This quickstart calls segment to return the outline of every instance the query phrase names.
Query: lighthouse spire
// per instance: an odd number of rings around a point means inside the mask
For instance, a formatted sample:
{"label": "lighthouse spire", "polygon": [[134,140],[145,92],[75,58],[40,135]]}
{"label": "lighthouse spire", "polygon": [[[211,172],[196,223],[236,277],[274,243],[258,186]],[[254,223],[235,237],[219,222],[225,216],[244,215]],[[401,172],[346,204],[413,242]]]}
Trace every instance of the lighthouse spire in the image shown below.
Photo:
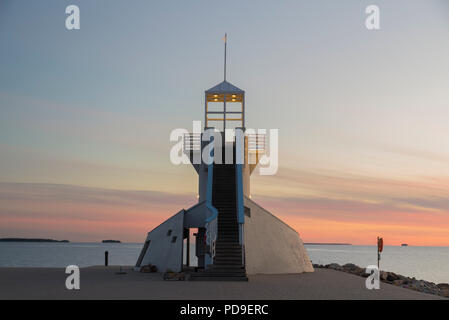
{"label": "lighthouse spire", "polygon": [[226,71],[227,49],[227,33],[225,33],[225,35],[223,39],[224,41],[224,81],[226,81]]}

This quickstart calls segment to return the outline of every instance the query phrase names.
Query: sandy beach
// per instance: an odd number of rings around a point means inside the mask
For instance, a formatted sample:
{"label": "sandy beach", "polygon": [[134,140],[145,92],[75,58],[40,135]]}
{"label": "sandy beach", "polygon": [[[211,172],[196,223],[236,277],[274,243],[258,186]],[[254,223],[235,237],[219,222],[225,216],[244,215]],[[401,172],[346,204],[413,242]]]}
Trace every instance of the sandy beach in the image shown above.
{"label": "sandy beach", "polygon": [[269,299],[279,300],[290,299],[403,299],[445,299],[438,296],[426,294],[388,284],[382,282],[380,290],[366,290],[365,285],[365,278],[334,270],[326,269],[318,269],[313,273],[274,275],[257,275],[249,276],[249,282],[204,282],[182,281],[164,281],[161,273],[142,273],[136,272],[130,267],[124,268],[127,274],[116,274],[120,267],[106,266],[80,268],[80,290],[67,290],[65,286],[66,274],[64,268],[0,268],[0,299],[159,299],[194,299],[216,299],[220,300]]}

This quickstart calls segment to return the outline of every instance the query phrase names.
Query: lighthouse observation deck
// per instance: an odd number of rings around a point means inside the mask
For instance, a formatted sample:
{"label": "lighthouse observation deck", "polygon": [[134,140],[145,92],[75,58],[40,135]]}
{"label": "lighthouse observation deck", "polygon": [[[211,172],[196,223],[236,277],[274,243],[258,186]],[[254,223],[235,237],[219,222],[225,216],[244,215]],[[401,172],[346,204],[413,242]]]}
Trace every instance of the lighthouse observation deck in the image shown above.
{"label": "lighthouse observation deck", "polygon": [[[188,156],[192,164],[199,164],[209,157],[208,152],[204,153],[205,147],[209,144],[213,144],[213,150],[219,149],[221,150],[220,154],[231,153],[224,159],[235,159],[234,153],[236,149],[236,136],[234,130],[226,129],[232,133],[225,136],[220,132],[215,131],[213,135],[214,137],[213,141],[210,140],[210,136],[205,136],[204,133],[185,133],[183,136],[183,153]],[[242,164],[249,164],[251,173],[259,162],[260,158],[267,152],[266,147],[267,145],[265,133],[248,133],[253,131],[254,130],[248,130],[249,132],[244,132],[243,141],[243,154],[244,156]],[[219,160],[218,163],[234,163],[234,161],[230,162],[228,160],[224,161]],[[220,139],[215,138],[220,135]],[[214,162],[217,162],[215,158],[214,156]]]}

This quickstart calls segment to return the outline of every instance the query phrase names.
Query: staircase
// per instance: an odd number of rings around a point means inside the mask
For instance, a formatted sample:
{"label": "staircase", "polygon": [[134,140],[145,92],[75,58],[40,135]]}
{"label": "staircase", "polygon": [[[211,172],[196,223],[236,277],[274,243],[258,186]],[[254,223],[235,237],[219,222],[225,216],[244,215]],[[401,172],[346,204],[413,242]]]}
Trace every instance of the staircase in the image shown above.
{"label": "staircase", "polygon": [[239,225],[237,219],[236,188],[236,168],[235,164],[214,164],[213,175],[212,203],[218,212],[218,230],[213,265],[206,270],[191,274],[190,280],[239,281],[247,281],[246,272],[242,259],[242,247],[239,243]]}

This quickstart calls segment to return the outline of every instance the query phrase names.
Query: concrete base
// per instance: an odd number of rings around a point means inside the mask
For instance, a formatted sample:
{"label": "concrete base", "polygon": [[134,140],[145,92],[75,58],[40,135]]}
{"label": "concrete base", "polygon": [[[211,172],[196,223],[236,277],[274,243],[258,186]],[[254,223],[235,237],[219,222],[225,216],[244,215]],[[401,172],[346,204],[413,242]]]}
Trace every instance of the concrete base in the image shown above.
{"label": "concrete base", "polygon": [[[245,197],[244,206],[250,209],[249,214],[245,213],[244,234],[245,265],[247,274],[281,274],[313,272],[313,267],[307,252],[297,232],[279,219],[250,199]],[[164,222],[148,234],[147,238],[148,246],[142,249],[142,261],[137,267],[152,264],[157,266],[158,270],[163,272],[169,269],[178,272],[182,270],[183,244],[183,232],[184,228],[200,227],[200,222],[204,221],[207,215],[206,208],[202,202],[187,210],[182,210]]]}
{"label": "concrete base", "polygon": [[286,224],[253,201],[248,198],[244,198],[244,206],[250,209],[249,216],[245,215],[244,233],[245,253],[245,261],[247,274],[279,274],[294,273],[313,272],[314,270],[308,254],[298,233]]}

